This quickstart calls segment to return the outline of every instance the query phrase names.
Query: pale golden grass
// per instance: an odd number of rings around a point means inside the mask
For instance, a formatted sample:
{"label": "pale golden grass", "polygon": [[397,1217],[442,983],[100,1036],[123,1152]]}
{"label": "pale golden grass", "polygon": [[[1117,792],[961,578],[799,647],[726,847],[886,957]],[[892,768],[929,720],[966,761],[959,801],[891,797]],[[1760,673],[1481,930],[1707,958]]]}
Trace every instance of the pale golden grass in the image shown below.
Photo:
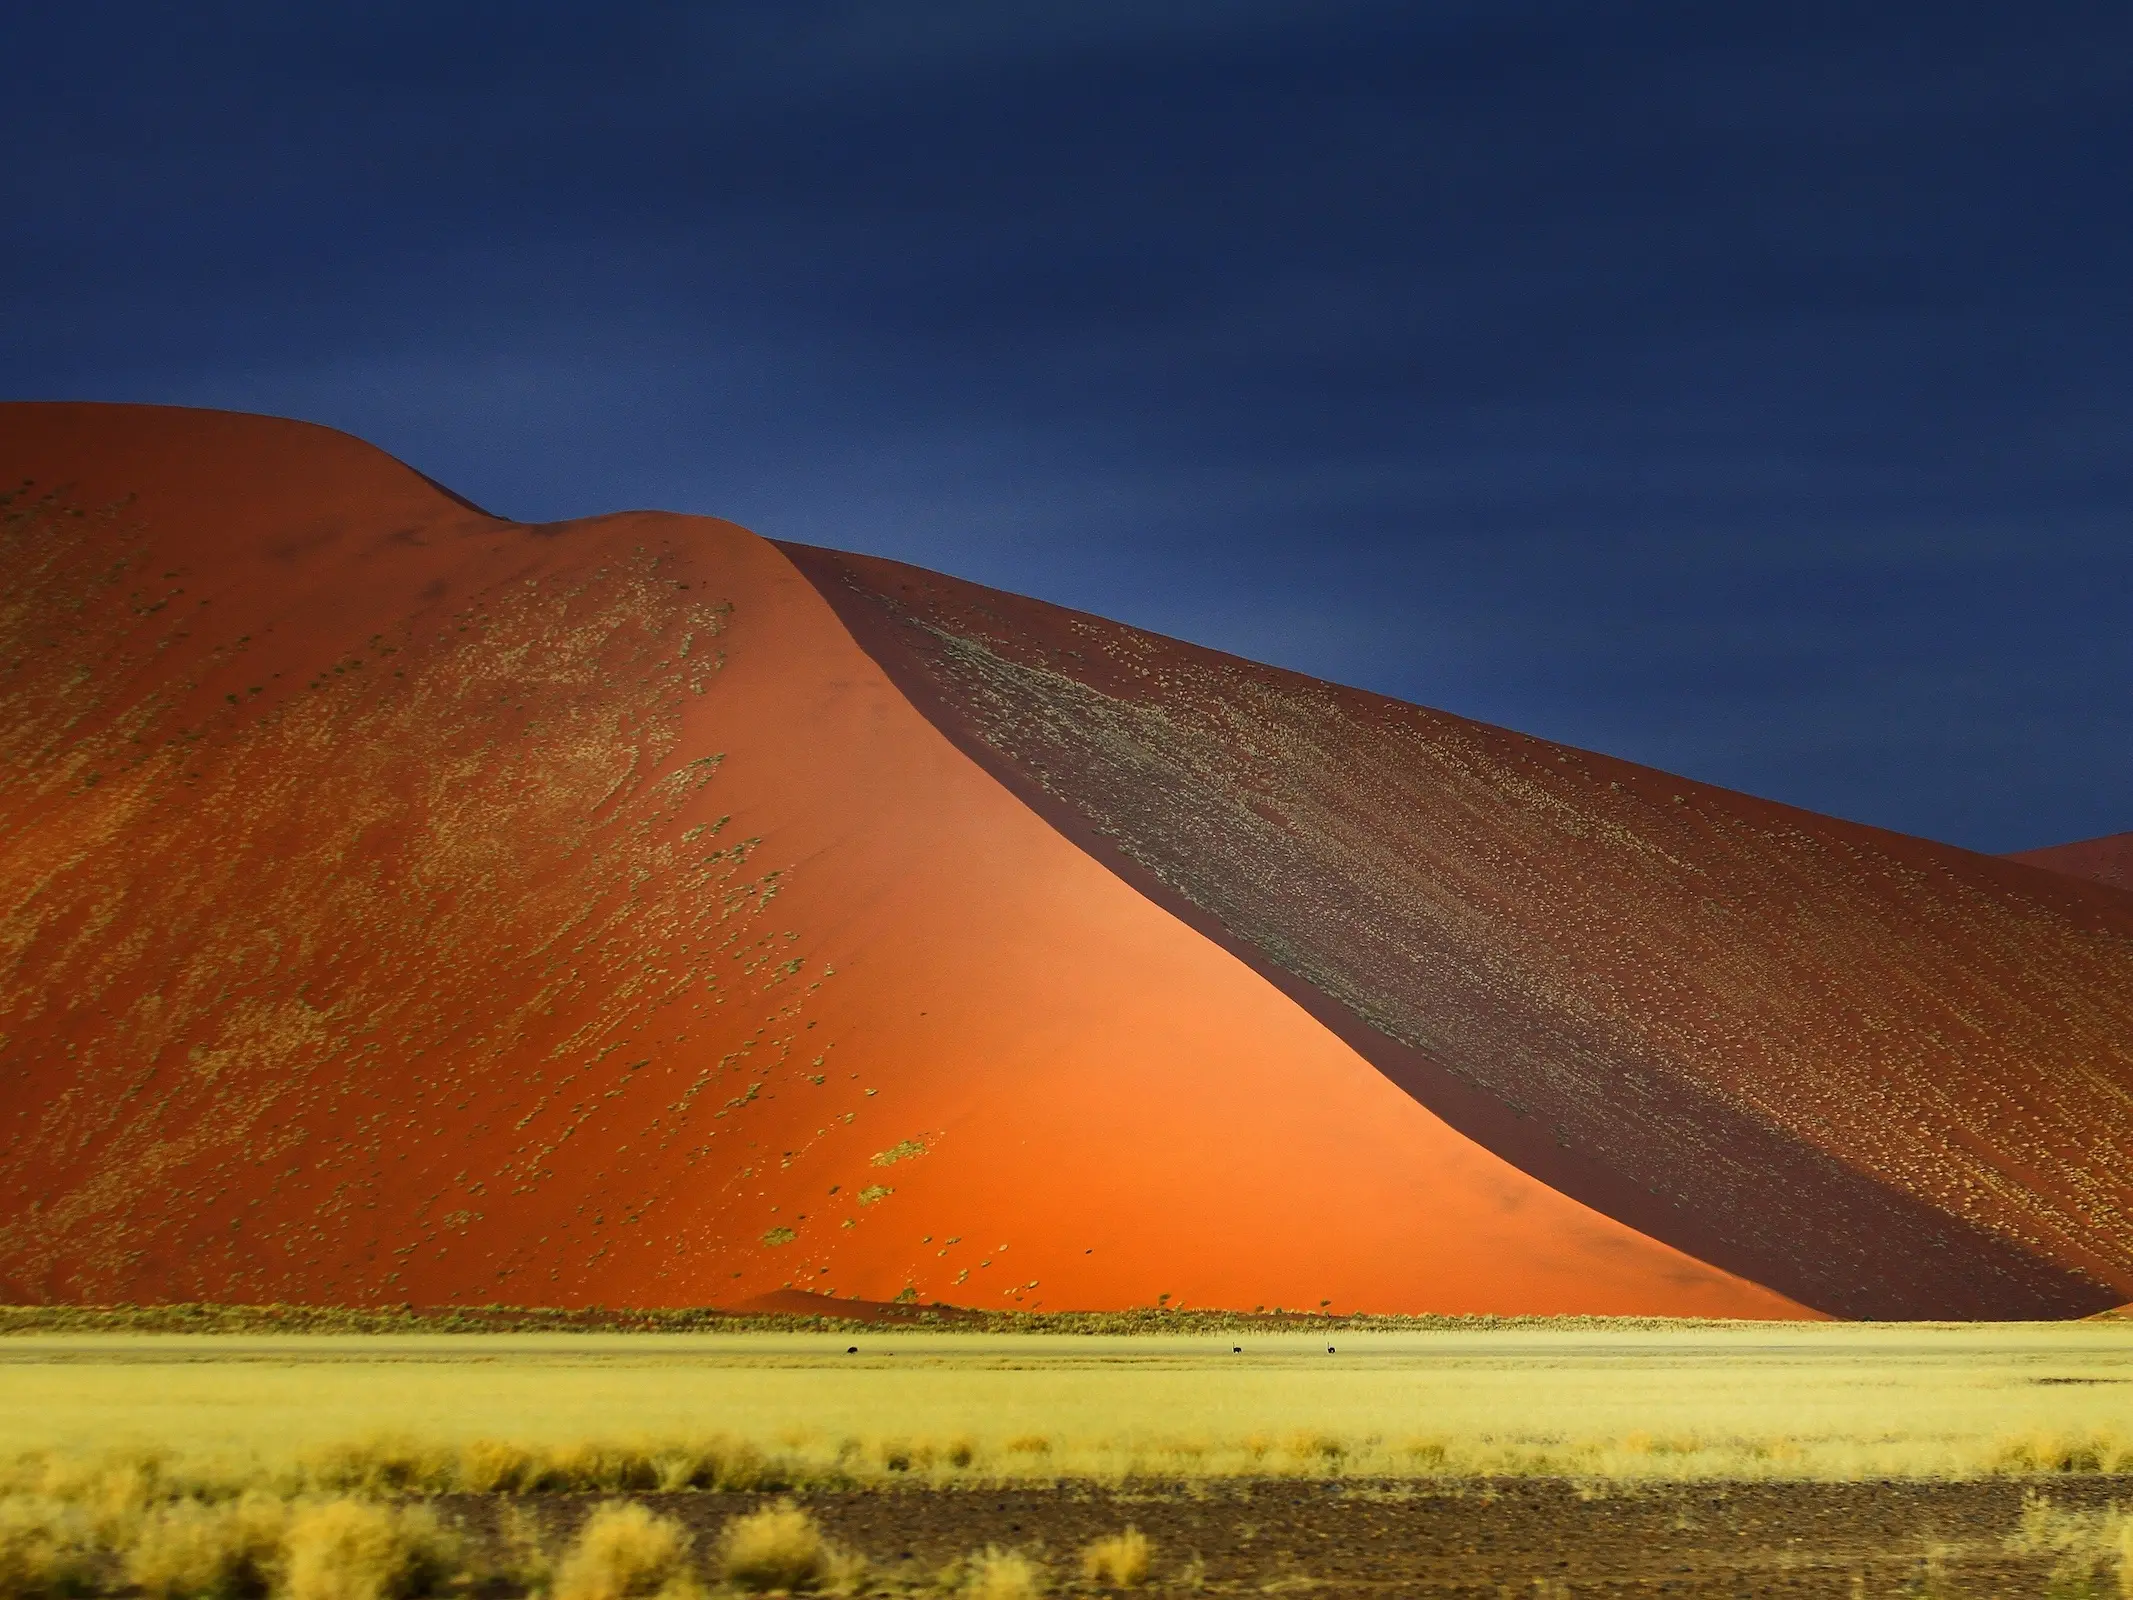
{"label": "pale golden grass", "polygon": [[[1344,1335],[1336,1355],[1297,1336],[1208,1339],[882,1334],[847,1356],[848,1336],[528,1336],[407,1339],[28,1336],[0,1341],[0,1487],[81,1504],[232,1496],[250,1486],[292,1495],[759,1490],[899,1482],[938,1485],[1150,1478],[1564,1476],[1589,1480],[1933,1477],[2133,1471],[2133,1326],[2091,1324],[1947,1327],[1781,1325]],[[422,1420],[420,1435],[365,1431],[380,1416]]]}
{"label": "pale golden grass", "polygon": [[125,1543],[122,1571],[150,1600],[241,1600],[265,1594],[271,1586],[289,1529],[290,1507],[276,1496],[253,1490],[234,1500],[211,1502],[182,1500],[145,1509]]}
{"label": "pale golden grass", "polygon": [[543,1594],[553,1586],[554,1562],[539,1518],[525,1507],[508,1502],[498,1507],[496,1548],[492,1557],[492,1571],[509,1588],[528,1594]]}
{"label": "pale golden grass", "polygon": [[88,1515],[80,1506],[44,1497],[0,1498],[0,1600],[40,1600],[77,1593],[87,1588],[93,1575],[97,1541]]}
{"label": "pale golden grass", "polygon": [[[1053,1447],[1033,1451],[1026,1435],[1008,1443],[791,1436],[748,1448],[745,1475],[686,1471],[674,1464],[725,1459],[730,1440],[700,1450],[685,1440],[514,1447],[526,1469],[500,1481],[490,1469],[498,1452],[492,1444],[466,1454],[449,1443],[414,1447],[403,1438],[352,1441],[315,1457],[172,1458],[158,1491],[172,1498],[210,1500],[256,1491],[292,1498],[335,1492],[367,1501],[449,1494],[605,1493],[825,1490],[902,1485],[943,1488],[1028,1484],[1275,1479],[1445,1480],[1548,1476],[1594,1483],[2016,1477],[2133,1472],[2133,1429],[1951,1441],[1926,1435],[1864,1438],[1704,1433],[1587,1437],[1482,1433],[1471,1436],[1340,1436],[1313,1431],[1232,1438],[1134,1433],[1066,1435]],[[51,1477],[99,1481],[93,1464],[32,1452],[0,1464],[0,1497],[21,1497],[26,1486]],[[48,1494],[42,1500],[67,1507],[99,1543],[116,1542],[106,1525],[125,1526],[140,1513]],[[422,1462],[419,1473],[400,1470],[412,1454]]]}
{"label": "pale golden grass", "polygon": [[463,1556],[458,1542],[427,1506],[382,1504],[346,1497],[300,1505],[293,1510],[281,1548],[283,1600],[404,1600],[434,1592],[459,1564]]}
{"label": "pale golden grass", "polygon": [[829,1543],[811,1515],[789,1500],[729,1520],[719,1540],[718,1569],[725,1581],[749,1592],[852,1592],[863,1578],[864,1563]]}
{"label": "pale golden grass", "polygon": [[2133,1516],[2114,1504],[2101,1510],[2071,1510],[2057,1506],[2046,1496],[2032,1493],[2026,1497],[2020,1525],[2006,1542],[2017,1553],[2052,1556],[2054,1562],[2045,1593],[2054,1600],[2101,1600],[2106,1596],[2133,1597]]}
{"label": "pale golden grass", "polygon": [[1146,1581],[1150,1569],[1151,1544],[1145,1535],[1129,1524],[1122,1532],[1095,1540],[1083,1549],[1081,1561],[1083,1576],[1088,1582],[1115,1588],[1135,1587]]}
{"label": "pale golden grass", "polygon": [[1046,1589],[1046,1574],[1041,1565],[1023,1552],[990,1546],[966,1559],[962,1592],[970,1600],[1036,1600]]}
{"label": "pale golden grass", "polygon": [[690,1439],[614,1441],[595,1438],[557,1443],[534,1443],[480,1438],[464,1441],[426,1439],[403,1433],[371,1434],[306,1451],[288,1461],[287,1480],[298,1487],[377,1495],[465,1492],[473,1493],[738,1491],[781,1487],[780,1468],[755,1444],[714,1435]]}
{"label": "pale golden grass", "polygon": [[463,1571],[466,1554],[459,1536],[427,1504],[342,1498],[289,1501],[256,1488],[231,1498],[193,1497],[178,1479],[156,1479],[152,1498],[123,1500],[121,1485],[138,1491],[142,1479],[122,1468],[47,1473],[71,1498],[12,1489],[0,1492],[0,1600],[51,1600],[121,1587],[153,1600],[252,1600],[272,1593],[279,1600],[408,1600],[435,1593]]}
{"label": "pale golden grass", "polygon": [[702,1592],[691,1561],[692,1537],[678,1521],[633,1502],[609,1502],[595,1507],[554,1572],[554,1600],[686,1600]]}

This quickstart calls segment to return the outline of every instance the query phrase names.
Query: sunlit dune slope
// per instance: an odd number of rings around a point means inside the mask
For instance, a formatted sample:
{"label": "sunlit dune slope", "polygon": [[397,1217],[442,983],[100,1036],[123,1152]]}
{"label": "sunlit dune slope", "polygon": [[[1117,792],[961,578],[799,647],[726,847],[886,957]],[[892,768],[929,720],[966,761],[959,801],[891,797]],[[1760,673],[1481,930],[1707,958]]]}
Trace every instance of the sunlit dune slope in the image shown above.
{"label": "sunlit dune slope", "polygon": [[1271,668],[893,563],[783,545],[893,679],[959,747],[1113,870],[1253,965],[1436,1113],[1523,1170],[1648,1234],[1824,1310],[1850,1316],[2009,1317],[2092,1313],[2133,1293],[2133,897],[2107,887],[1811,814]]}
{"label": "sunlit dune slope", "polygon": [[2133,831],[2011,854],[2007,859],[2127,890],[2133,890]]}
{"label": "sunlit dune slope", "polygon": [[213,413],[79,406],[0,407],[0,480],[12,484],[0,549],[0,1299],[745,1305],[799,1293],[1034,1308],[1147,1305],[1799,1315],[1799,1306],[1588,1208],[1457,1133],[1276,987],[1085,852],[940,734],[777,548],[728,523],[645,513],[533,528],[487,517],[353,439],[304,425]]}

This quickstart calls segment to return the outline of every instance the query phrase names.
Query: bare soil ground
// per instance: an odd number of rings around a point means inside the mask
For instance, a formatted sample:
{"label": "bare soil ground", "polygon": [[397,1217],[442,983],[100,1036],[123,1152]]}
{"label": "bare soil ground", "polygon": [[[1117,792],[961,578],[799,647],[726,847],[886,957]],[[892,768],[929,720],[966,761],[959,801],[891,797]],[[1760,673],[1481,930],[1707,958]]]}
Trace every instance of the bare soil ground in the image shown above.
{"label": "bare soil ground", "polygon": [[[1315,1596],[1689,1596],[2035,1596],[2045,1594],[2051,1561],[2006,1548],[2031,1486],[2017,1481],[1652,1485],[1596,1491],[1563,1481],[1526,1480],[1452,1486],[1284,1481],[1135,1489],[895,1490],[800,1495],[833,1540],[868,1557],[875,1589],[892,1592],[931,1588],[956,1559],[988,1545],[1020,1549],[1046,1561],[1056,1588],[1082,1588],[1077,1557],[1085,1543],[1134,1523],[1154,1541],[1150,1593],[1309,1593]],[[725,1520],[763,1502],[745,1494],[642,1497],[688,1523],[707,1545]],[[2093,1477],[2045,1485],[2055,1503],[2072,1510],[2133,1498],[2133,1478]],[[582,1496],[533,1498],[551,1533],[566,1536],[591,1502]],[[495,1514],[496,1501],[460,1502],[475,1528]]]}

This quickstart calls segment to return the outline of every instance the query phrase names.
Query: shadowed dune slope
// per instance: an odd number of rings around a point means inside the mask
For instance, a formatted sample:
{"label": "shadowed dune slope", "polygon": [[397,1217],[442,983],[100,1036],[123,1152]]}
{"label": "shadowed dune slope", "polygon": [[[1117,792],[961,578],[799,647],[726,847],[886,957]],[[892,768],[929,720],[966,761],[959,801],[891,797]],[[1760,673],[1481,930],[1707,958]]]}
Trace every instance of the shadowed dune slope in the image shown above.
{"label": "shadowed dune slope", "polygon": [[2133,890],[2133,831],[2011,854],[2007,859],[2126,890]]}
{"label": "shadowed dune slope", "polygon": [[1436,1113],[1512,1163],[1642,1231],[1833,1314],[1878,1317],[2019,1317],[2093,1313],[2133,1293],[2133,896],[2031,867],[1857,826],[1270,668],[890,562],[784,545],[893,679],[964,750],[1099,860],[1251,963]]}
{"label": "shadowed dune slope", "polygon": [[490,518],[353,439],[305,425],[223,414],[93,406],[0,406],[0,470],[13,490],[0,540],[0,1299],[744,1305],[811,1294],[1045,1309],[1142,1305],[1803,1315],[1800,1306],[1572,1200],[1451,1128],[1277,987],[1075,846],[915,710],[785,555],[730,523],[641,513],[536,528]]}

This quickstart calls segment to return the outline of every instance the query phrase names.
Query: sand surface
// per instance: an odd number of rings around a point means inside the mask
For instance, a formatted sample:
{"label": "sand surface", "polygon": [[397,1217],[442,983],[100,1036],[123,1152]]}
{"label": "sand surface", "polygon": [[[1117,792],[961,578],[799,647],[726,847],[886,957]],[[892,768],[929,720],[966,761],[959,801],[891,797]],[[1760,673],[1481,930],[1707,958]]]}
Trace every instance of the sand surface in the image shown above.
{"label": "sand surface", "polygon": [[1796,1303],[1602,1213],[1461,1134],[1258,971],[1084,851],[923,716],[778,548],[726,522],[644,513],[533,527],[490,518],[354,439],[297,423],[150,408],[0,407],[0,481],[33,480],[5,508],[0,710],[0,1034],[0,1298],[743,1306],[803,1294],[1047,1309],[1141,1305],[1802,1315]]}
{"label": "sand surface", "polygon": [[1307,678],[892,562],[785,546],[891,677],[961,748],[1113,872],[1238,954],[1445,1119],[1531,1174],[1650,1234],[1834,1314],[1883,1318],[2064,1316],[2099,1311],[2133,1294],[2133,897],[2104,885],[1807,813],[1568,747]]}
{"label": "sand surface", "polygon": [[2009,854],[2008,859],[2100,883],[2111,887],[2133,891],[2133,831],[2050,847]]}

